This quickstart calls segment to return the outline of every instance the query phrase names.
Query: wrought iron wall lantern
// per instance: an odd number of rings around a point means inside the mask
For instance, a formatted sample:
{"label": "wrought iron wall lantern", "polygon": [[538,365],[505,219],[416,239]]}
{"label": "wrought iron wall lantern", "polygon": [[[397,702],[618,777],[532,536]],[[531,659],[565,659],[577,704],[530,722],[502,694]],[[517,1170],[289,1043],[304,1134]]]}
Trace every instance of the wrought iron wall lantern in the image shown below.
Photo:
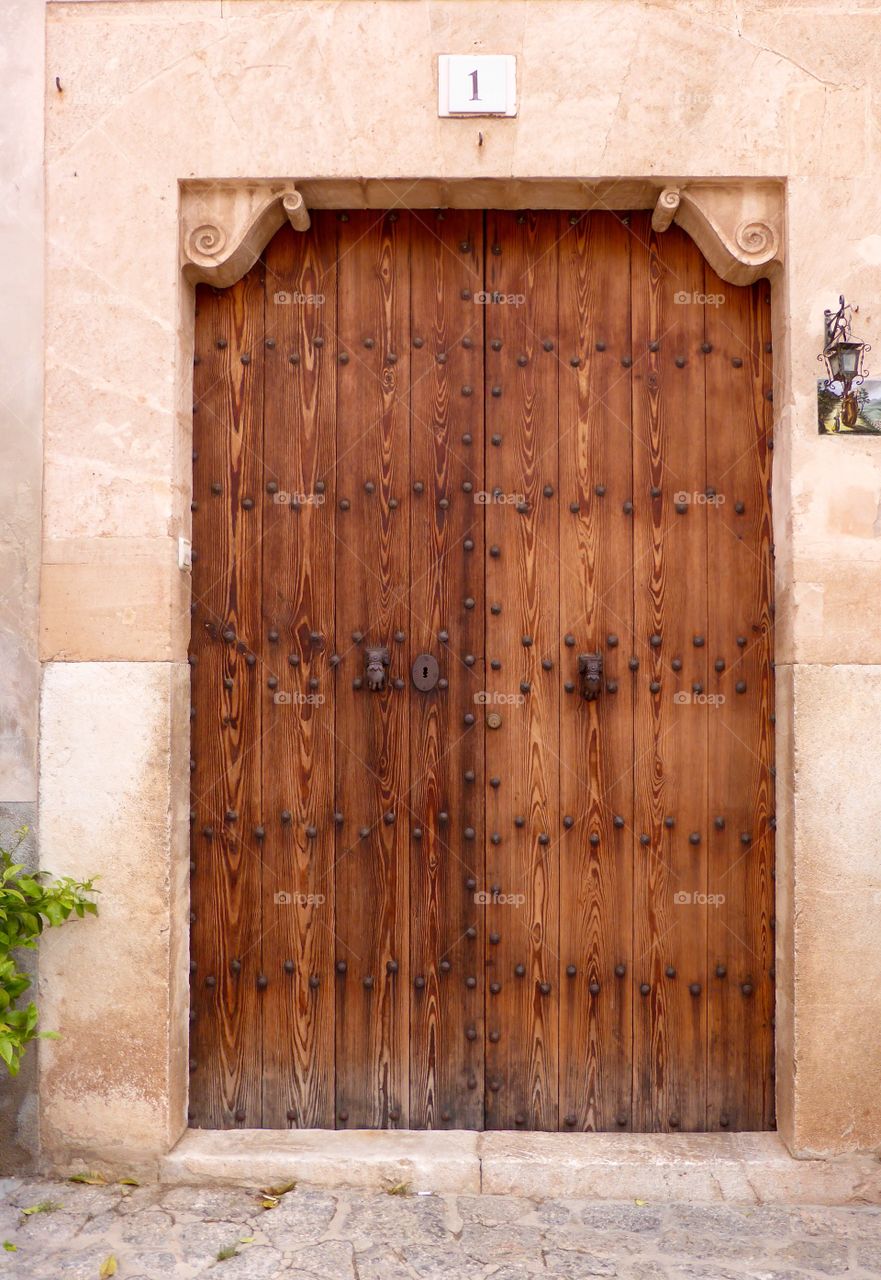
{"label": "wrought iron wall lantern", "polygon": [[863,383],[868,374],[864,364],[864,355],[871,349],[870,345],[855,337],[851,328],[852,307],[846,304],[845,299],[841,294],[837,312],[828,309],[824,311],[825,345],[818,358],[824,362],[827,374],[825,389],[835,395],[840,395],[841,403],[840,419],[843,425],[852,428],[857,421],[860,405],[853,389]]}

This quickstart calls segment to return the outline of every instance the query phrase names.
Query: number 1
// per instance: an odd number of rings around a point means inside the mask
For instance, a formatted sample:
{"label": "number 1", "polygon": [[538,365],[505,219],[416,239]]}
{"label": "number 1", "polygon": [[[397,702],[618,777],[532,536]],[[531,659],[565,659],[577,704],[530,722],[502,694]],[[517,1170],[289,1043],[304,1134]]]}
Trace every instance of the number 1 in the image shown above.
{"label": "number 1", "polygon": [[472,92],[471,101],[479,101],[478,86],[478,71],[475,70],[469,74],[472,81]]}

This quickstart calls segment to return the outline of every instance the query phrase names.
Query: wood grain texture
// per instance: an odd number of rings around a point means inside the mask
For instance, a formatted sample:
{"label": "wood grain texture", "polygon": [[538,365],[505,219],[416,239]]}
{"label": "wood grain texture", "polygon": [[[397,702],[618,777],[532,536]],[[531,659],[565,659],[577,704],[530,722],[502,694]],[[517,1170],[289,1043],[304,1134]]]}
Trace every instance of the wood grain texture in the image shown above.
{"label": "wood grain texture", "polygon": [[[339,356],[337,367],[337,449],[336,651],[345,656],[336,685],[336,797],[344,821],[337,829],[335,890],[337,959],[347,965],[345,974],[336,974],[336,1086],[338,1123],[355,1127],[408,1127],[409,1075],[409,976],[408,825],[410,769],[408,627],[410,558],[409,421],[409,282],[410,214],[355,212],[339,223],[338,294]],[[368,646],[388,646],[391,658],[383,691],[368,690],[363,660]]]}
{"label": "wood grain texture", "polygon": [[724,430],[707,430],[708,480],[723,500],[708,509],[709,529],[708,649],[711,691],[719,700],[709,712],[709,891],[721,900],[709,912],[708,1129],[764,1129],[773,1121],[772,1043],[774,942],[773,933],[773,783],[772,560],[771,556],[769,406],[765,393],[771,386],[768,283],[760,282],[751,288],[731,289],[707,268],[707,291],[725,300],[707,311],[707,340],[713,347],[707,363],[707,406],[724,406]]}
{"label": "wood grain texture", "polygon": [[[639,498],[635,511],[635,628],[641,665],[636,697],[635,742],[636,853],[634,915],[635,1127],[642,1130],[701,1130],[705,1125],[707,1008],[707,704],[692,698],[707,689],[707,538],[705,401],[704,306],[693,298],[705,294],[704,262],[689,238],[675,226],[660,238],[651,232],[647,214],[633,216],[633,329],[641,347],[633,373],[634,489]],[[652,487],[662,492],[647,502]]]}
{"label": "wood grain texture", "polygon": [[484,308],[474,301],[483,284],[483,214],[474,210],[414,213],[411,265],[411,508],[410,653],[434,653],[449,687],[421,693],[408,680],[412,750],[410,863],[411,941],[411,1126],[418,1127],[482,1128],[484,1091],[484,913],[474,900],[484,881],[483,758],[483,707],[474,699],[484,687],[484,507],[477,498],[484,486],[483,425]]}
{"label": "wood grain texture", "polygon": [[[630,374],[625,363],[631,356],[630,289],[630,230],[615,214],[595,213],[565,222],[559,248],[560,436],[560,632],[576,642],[562,648],[562,678],[575,687],[562,695],[560,710],[560,810],[565,824],[560,844],[560,1125],[567,1130],[624,1130],[631,1125],[633,793],[633,710],[639,672],[630,670],[630,660],[642,650],[633,629],[633,516],[626,504],[646,501],[642,493],[634,494]],[[577,667],[578,654],[600,651],[604,662],[603,688],[595,702],[583,699]]]}
{"label": "wood grain texture", "polygon": [[261,652],[262,415],[263,289],[260,265],[225,292],[199,286],[194,378],[194,420],[193,603],[191,653],[193,719],[191,935],[191,1124],[199,1128],[259,1127],[262,1122],[262,1007],[257,981],[261,964],[263,856],[252,831],[260,822]]}
{"label": "wood grain texture", "polygon": [[[191,1124],[211,1126],[698,1130],[770,1128],[773,1118],[773,717],[769,286],[725,286],[678,227],[655,236],[647,213],[317,212],[306,235],[283,228],[252,272],[228,291],[198,287],[194,383]],[[606,664],[598,700],[583,699],[577,656],[598,650]],[[444,684],[424,693],[410,683],[417,653],[437,654]],[[365,650],[389,647],[385,689],[367,690]]]}
{"label": "wood grain texture", "polygon": [[264,992],[263,1127],[326,1127],[334,1125],[334,886],[334,710],[337,673],[332,663],[335,623],[334,576],[326,570],[335,555],[336,220],[332,213],[318,212],[308,237],[286,226],[272,241],[265,254],[265,377],[263,591],[263,859],[263,973],[268,985]]}
{"label": "wood grain texture", "polygon": [[[492,212],[487,215],[487,290],[507,300],[490,305],[487,316],[486,391],[486,490],[495,496],[486,506],[486,544],[500,547],[499,559],[488,558],[486,639],[488,711],[500,713],[503,725],[486,736],[487,832],[500,834],[501,844],[487,846],[487,1000],[487,1128],[556,1129],[558,1124],[559,952],[559,696],[561,652],[559,623],[558,278],[559,216]],[[542,667],[542,658],[554,662],[551,671]]]}

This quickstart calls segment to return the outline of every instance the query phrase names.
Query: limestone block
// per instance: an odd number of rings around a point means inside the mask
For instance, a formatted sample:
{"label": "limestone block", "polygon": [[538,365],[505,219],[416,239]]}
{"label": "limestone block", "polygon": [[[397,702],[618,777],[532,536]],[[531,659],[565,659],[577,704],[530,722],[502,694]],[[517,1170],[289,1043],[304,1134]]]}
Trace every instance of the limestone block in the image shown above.
{"label": "limestone block", "polygon": [[187,770],[180,746],[172,742],[173,725],[186,725],[188,670],[182,663],[49,663],[44,672],[41,714],[40,864],[56,874],[98,878],[99,916],[48,931],[40,948],[40,1025],[61,1032],[61,1040],[45,1042],[41,1057],[41,1119],[44,1148],[49,1159],[62,1163],[76,1156],[140,1163],[168,1148],[184,1124],[186,970]]}

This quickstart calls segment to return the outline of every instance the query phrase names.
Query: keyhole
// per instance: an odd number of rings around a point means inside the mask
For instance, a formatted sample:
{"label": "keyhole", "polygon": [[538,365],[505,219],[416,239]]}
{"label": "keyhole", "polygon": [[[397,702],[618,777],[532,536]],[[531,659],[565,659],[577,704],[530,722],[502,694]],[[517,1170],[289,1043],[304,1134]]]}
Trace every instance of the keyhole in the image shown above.
{"label": "keyhole", "polygon": [[428,669],[427,665],[423,665],[423,679],[428,679]]}

